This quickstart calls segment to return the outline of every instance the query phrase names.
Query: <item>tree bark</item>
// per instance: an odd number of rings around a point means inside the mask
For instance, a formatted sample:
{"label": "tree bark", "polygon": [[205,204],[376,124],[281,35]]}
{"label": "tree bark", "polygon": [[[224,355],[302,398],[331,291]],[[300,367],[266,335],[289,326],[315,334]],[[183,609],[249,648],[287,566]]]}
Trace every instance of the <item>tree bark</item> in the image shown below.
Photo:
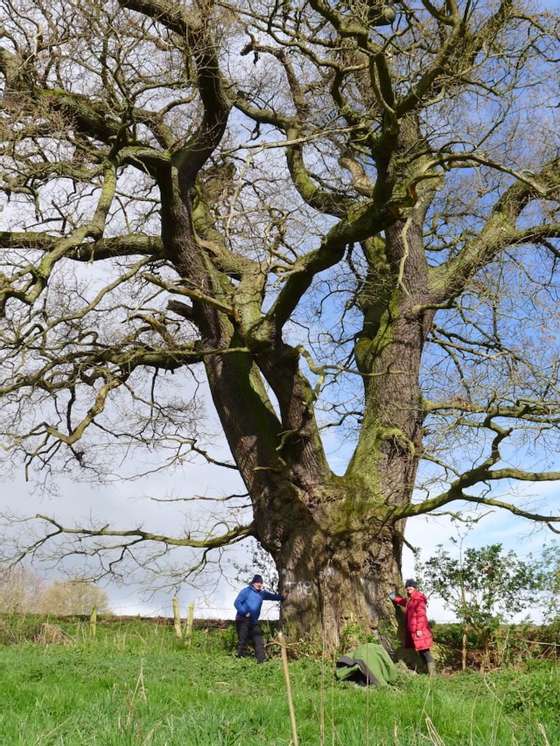
{"label": "tree bark", "polygon": [[337,648],[346,629],[358,627],[365,631],[376,631],[382,633],[394,624],[394,613],[388,596],[400,583],[400,535],[391,527],[373,533],[370,526],[365,524],[363,532],[334,533],[328,534],[310,521],[293,525],[289,536],[279,550],[271,549],[279,574],[281,591],[288,596],[281,613],[287,632],[291,639],[308,639],[330,651]]}

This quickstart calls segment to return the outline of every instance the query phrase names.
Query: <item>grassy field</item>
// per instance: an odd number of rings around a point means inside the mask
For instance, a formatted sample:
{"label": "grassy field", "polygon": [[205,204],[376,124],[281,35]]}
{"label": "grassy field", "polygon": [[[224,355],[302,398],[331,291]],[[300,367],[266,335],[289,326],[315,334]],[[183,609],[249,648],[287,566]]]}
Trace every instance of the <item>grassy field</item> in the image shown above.
{"label": "grassy field", "polygon": [[[67,645],[40,645],[28,642],[0,647],[0,744],[37,744],[121,746],[128,744],[200,746],[287,746],[292,741],[280,659],[275,657],[258,667],[252,659],[238,660],[232,656],[232,632],[196,632],[191,646],[187,648],[174,639],[172,628],[145,623],[99,625],[96,640],[88,639],[87,625],[75,623],[66,627],[73,640]],[[397,687],[367,691],[358,687],[333,683],[332,663],[301,659],[290,664],[300,744],[334,746],[400,746],[433,744],[437,746],[560,745],[560,670],[553,664],[534,661],[521,670],[506,670],[484,676],[475,673],[431,678],[405,674]]]}

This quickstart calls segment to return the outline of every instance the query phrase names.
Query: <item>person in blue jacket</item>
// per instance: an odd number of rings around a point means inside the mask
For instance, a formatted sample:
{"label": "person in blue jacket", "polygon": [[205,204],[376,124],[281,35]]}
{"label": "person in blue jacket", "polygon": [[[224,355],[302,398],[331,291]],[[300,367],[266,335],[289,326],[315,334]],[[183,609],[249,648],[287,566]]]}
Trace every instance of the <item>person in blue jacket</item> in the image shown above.
{"label": "person in blue jacket", "polygon": [[234,605],[237,612],[235,620],[238,639],[237,657],[244,657],[247,643],[252,641],[255,651],[257,663],[263,663],[266,659],[263,637],[258,622],[263,601],[285,601],[284,595],[269,592],[263,589],[263,579],[261,575],[255,574],[249,585],[240,592],[235,600]]}

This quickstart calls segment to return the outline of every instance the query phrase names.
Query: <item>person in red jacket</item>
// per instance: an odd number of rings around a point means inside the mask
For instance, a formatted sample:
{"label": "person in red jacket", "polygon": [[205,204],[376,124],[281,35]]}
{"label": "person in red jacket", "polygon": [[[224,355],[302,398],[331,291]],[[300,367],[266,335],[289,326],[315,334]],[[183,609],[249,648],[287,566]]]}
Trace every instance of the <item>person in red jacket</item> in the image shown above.
{"label": "person in red jacket", "polygon": [[435,671],[435,664],[430,650],[433,644],[433,640],[426,613],[427,600],[424,594],[418,590],[417,583],[412,578],[405,581],[406,599],[394,593],[390,594],[390,599],[396,604],[405,608],[406,633],[405,647],[414,648],[425,661],[429,675],[433,675]]}

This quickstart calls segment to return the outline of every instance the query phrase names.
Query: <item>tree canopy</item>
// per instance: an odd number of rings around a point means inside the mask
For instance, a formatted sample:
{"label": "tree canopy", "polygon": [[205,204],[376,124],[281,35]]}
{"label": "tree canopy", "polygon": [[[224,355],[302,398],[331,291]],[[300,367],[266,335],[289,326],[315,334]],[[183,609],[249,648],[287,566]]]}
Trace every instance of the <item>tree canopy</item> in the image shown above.
{"label": "tree canopy", "polygon": [[[560,419],[558,321],[559,196],[558,99],[554,70],[559,52],[558,17],[512,0],[432,3],[301,0],[198,0],[185,6],[165,0],[68,1],[1,0],[0,70],[3,88],[0,118],[2,214],[0,294],[1,324],[0,432],[10,459],[47,473],[63,469],[97,478],[113,468],[111,447],[155,449],[170,466],[198,457],[241,473],[253,510],[247,521],[234,495],[235,516],[218,530],[163,537],[138,525],[68,527],[46,516],[47,536],[73,535],[99,557],[100,546],[129,557],[142,542],[189,547],[208,551],[254,535],[272,555],[291,597],[286,612],[327,620],[335,640],[346,603],[362,618],[387,616],[386,591],[398,578],[405,519],[454,505],[491,505],[559,529],[560,517],[515,496],[515,483],[559,480],[555,457]],[[234,460],[228,461],[212,452],[202,397],[208,391]],[[339,449],[337,469],[328,460]]]}

